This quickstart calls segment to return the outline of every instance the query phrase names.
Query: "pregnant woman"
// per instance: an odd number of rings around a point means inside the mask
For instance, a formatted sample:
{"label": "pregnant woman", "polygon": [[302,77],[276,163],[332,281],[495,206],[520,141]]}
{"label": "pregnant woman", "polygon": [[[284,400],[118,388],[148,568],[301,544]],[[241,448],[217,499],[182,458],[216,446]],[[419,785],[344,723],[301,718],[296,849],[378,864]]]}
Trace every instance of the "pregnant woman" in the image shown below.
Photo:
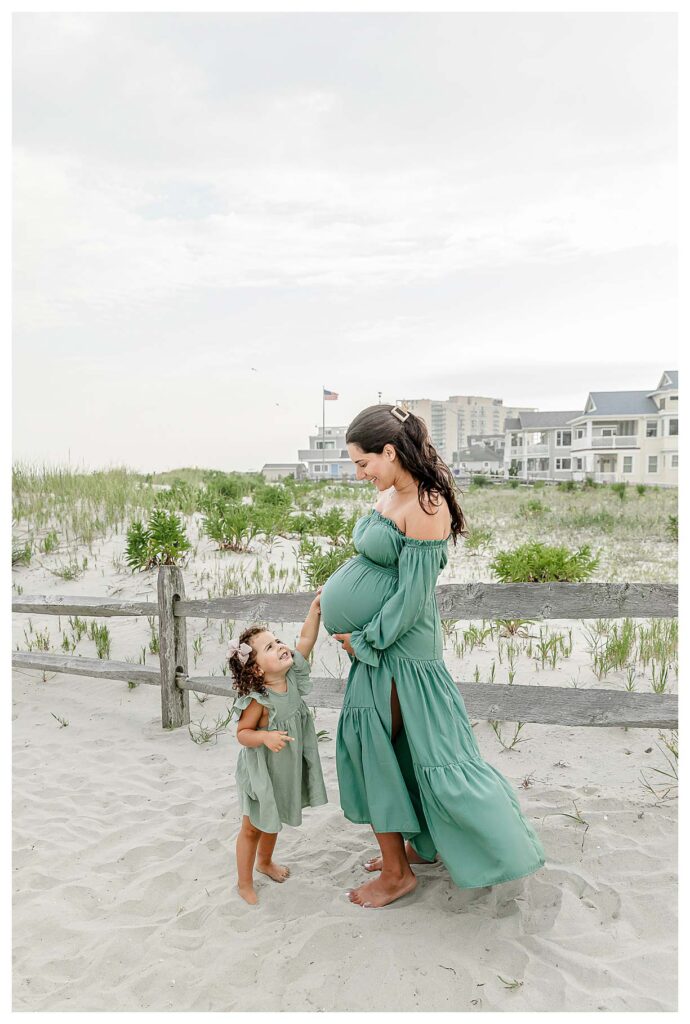
{"label": "pregnant woman", "polygon": [[438,852],[455,884],[462,888],[487,886],[530,874],[543,865],[545,858],[540,841],[522,813],[517,796],[505,777],[482,758],[461,696],[443,660],[442,630],[435,595],[436,579],[448,561],[447,540],[467,532],[462,511],[456,500],[452,473],[434,449],[423,420],[398,407],[379,403],[360,412],[347,429],[346,442],[358,478],[372,481],[381,495],[376,508],[356,521],[353,538],[358,554],[340,567],[325,584],[321,596],[322,621],[327,631],[341,642],[352,661],[337,732],[336,760],[341,806],[350,821],[371,824],[382,854],[364,866],[381,874],[347,893],[351,901],[365,907],[383,907],[416,888],[416,878],[409,864],[435,861]]}

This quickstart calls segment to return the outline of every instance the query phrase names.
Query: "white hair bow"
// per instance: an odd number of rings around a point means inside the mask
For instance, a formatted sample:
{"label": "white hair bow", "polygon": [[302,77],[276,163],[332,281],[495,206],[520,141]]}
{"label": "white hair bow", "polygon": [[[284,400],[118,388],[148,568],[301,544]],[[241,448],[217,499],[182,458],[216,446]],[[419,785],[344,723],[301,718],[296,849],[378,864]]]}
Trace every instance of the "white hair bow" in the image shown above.
{"label": "white hair bow", "polygon": [[245,665],[252,651],[252,647],[246,643],[240,643],[238,639],[231,639],[227,649],[227,654],[228,658],[237,655],[242,665]]}

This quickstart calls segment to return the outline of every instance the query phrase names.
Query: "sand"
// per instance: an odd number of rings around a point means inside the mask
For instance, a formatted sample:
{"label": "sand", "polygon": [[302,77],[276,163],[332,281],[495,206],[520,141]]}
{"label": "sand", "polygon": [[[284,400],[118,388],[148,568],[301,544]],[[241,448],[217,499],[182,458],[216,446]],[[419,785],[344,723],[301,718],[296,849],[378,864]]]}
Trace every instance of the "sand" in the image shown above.
{"label": "sand", "polygon": [[[292,870],[284,884],[256,874],[257,906],[246,905],[235,892],[234,845],[240,821],[232,771],[240,748],[233,728],[222,731],[215,742],[196,745],[185,728],[167,734],[161,728],[158,688],[81,677],[14,670],[13,711],[14,777],[14,1010],[287,1011],[672,1011],[677,1009],[676,870],[677,800],[656,800],[639,783],[644,766],[665,767],[657,730],[573,728],[527,724],[518,747],[506,752],[486,722],[476,722],[475,731],[484,757],[511,781],[546,850],[547,864],[533,875],[490,888],[458,890],[441,864],[417,868],[417,891],[384,909],[365,909],[349,903],[344,890],[370,878],[361,863],[377,851],[370,827],[347,822],[339,808],[334,742],[338,711],[317,709],[316,725],[332,737],[319,745],[330,804],[305,811],[301,828],[283,827],[275,856]],[[12,574],[28,593],[81,593],[138,597],[155,593],[155,573],[132,576],[114,570],[112,558],[123,550],[122,536],[94,546],[96,562],[81,580],[67,583],[34,566]],[[565,667],[526,674],[523,662],[515,681],[564,686],[576,675],[584,685],[616,685],[592,681],[587,655],[576,651]],[[146,619],[110,619],[114,659],[135,658],[150,636]],[[224,644],[218,640],[219,622],[195,620],[189,640],[197,630],[205,639],[196,674],[219,673]],[[225,698],[212,697],[200,705],[191,695],[191,720],[212,722],[228,707]],[[314,657],[319,676],[322,661],[338,672],[337,647],[322,629]],[[468,654],[463,665],[480,664],[482,681],[495,651]],[[31,616],[34,630],[48,627],[58,650],[57,618]],[[13,638],[23,648],[28,616],[14,615]],[[207,596],[189,568],[187,595]],[[93,644],[84,638],[77,652],[93,656]],[[447,663],[456,676],[459,664],[449,649]],[[566,817],[577,808],[588,826]],[[495,679],[504,682],[505,663]]]}

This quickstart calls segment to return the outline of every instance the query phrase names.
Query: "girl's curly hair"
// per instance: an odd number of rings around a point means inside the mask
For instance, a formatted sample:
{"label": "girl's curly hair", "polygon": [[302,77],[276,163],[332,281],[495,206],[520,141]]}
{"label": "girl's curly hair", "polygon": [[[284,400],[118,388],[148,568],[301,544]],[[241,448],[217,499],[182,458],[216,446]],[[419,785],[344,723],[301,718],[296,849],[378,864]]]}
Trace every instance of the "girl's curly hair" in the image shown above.
{"label": "girl's curly hair", "polygon": [[[244,666],[240,661],[237,655],[234,655],[227,660],[233,676],[233,689],[237,690],[239,696],[243,696],[255,691],[261,694],[267,694],[268,690],[265,685],[263,673],[256,662],[256,656],[253,648]],[[266,631],[267,627],[254,625],[247,628],[241,633],[239,639],[239,643],[249,643],[249,638]]]}

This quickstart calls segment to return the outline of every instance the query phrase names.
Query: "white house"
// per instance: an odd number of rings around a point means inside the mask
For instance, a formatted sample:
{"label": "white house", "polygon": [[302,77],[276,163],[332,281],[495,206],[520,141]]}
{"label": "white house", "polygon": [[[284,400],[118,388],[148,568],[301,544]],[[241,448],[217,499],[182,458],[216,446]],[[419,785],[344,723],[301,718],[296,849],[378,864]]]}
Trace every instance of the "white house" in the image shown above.
{"label": "white house", "polygon": [[573,479],[581,480],[588,475],[601,482],[638,482],[663,486],[678,486],[678,371],[668,370],[663,373],[656,388],[650,391],[589,392],[583,412],[571,419],[572,437]]}

